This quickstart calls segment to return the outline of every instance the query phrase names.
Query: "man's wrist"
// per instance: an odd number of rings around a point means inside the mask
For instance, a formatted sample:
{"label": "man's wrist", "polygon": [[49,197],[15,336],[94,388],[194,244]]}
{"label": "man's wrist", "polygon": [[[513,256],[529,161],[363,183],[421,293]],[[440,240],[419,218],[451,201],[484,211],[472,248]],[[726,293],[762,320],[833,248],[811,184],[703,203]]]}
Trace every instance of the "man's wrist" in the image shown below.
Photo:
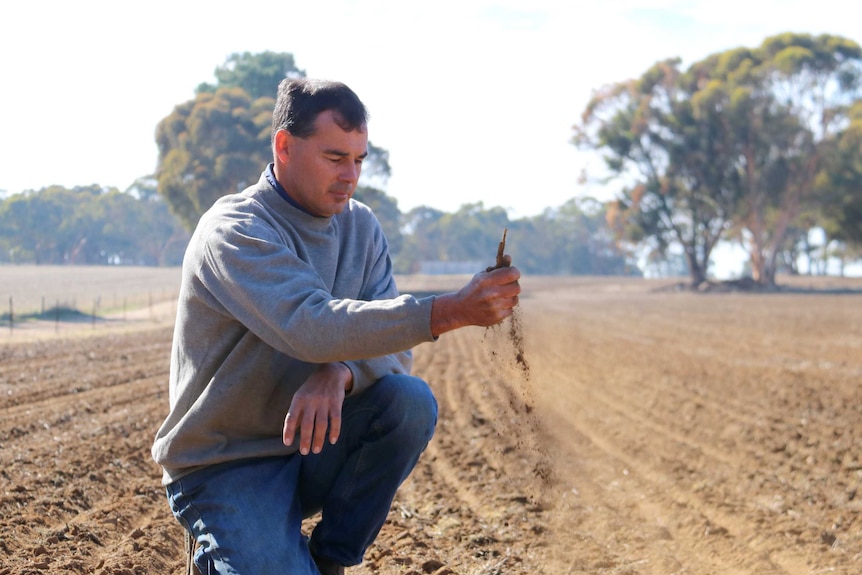
{"label": "man's wrist", "polygon": [[345,395],[349,395],[353,391],[354,381],[353,372],[349,365],[343,362],[339,363],[346,371],[346,378],[344,384],[344,389]]}
{"label": "man's wrist", "polygon": [[453,293],[446,293],[435,297],[432,304],[431,315],[431,334],[435,339],[447,331],[451,331],[460,327],[454,319],[455,315],[455,301],[456,295]]}

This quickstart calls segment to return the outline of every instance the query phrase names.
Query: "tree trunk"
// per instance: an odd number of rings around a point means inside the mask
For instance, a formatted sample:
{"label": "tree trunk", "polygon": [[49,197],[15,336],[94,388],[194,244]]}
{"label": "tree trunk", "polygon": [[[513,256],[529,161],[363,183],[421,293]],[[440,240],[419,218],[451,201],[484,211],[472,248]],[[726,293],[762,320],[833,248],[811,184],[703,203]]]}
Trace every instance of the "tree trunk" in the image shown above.
{"label": "tree trunk", "polygon": [[686,248],[685,253],[690,275],[691,283],[691,288],[696,288],[706,280],[705,269],[705,265],[700,262],[694,253],[690,250]]}

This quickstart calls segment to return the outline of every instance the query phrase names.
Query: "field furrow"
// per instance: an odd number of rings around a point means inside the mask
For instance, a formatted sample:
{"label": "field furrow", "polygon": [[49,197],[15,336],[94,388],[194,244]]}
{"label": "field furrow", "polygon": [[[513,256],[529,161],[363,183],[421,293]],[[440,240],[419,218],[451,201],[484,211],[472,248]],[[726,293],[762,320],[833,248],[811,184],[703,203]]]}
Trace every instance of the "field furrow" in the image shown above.
{"label": "field furrow", "polygon": [[[862,568],[862,294],[672,294],[654,282],[620,278],[526,278],[518,325],[522,342],[514,342],[510,321],[494,329],[471,328],[449,333],[414,350],[414,373],[429,381],[441,406],[436,437],[395,498],[387,523],[362,564],[349,570],[352,575],[484,575],[548,573],[574,575],[856,575]],[[169,513],[149,445],[166,412],[171,325],[143,321],[131,330],[103,324],[83,337],[62,338],[28,325],[27,337],[9,336],[0,348],[0,575],[59,573],[107,575],[179,575],[183,566],[181,531]]]}

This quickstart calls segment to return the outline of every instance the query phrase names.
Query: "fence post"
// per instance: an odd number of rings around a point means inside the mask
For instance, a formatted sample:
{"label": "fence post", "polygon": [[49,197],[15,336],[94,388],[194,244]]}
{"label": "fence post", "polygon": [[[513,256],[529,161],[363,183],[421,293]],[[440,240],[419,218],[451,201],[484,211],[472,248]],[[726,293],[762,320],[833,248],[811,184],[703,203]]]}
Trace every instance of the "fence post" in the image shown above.
{"label": "fence post", "polygon": [[9,323],[10,337],[13,333],[14,327],[14,315],[13,300],[13,296],[10,295],[9,300]]}

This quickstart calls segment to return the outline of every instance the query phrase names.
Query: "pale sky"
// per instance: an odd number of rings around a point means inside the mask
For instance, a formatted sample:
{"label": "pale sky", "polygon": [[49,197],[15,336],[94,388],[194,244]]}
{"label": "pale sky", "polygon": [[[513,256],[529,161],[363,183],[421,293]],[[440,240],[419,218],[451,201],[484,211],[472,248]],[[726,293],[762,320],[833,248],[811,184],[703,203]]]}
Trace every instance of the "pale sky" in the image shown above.
{"label": "pale sky", "polygon": [[464,203],[479,202],[508,209],[511,217],[531,216],[581,194],[609,199],[615,189],[577,183],[590,158],[570,145],[571,130],[595,88],[638,76],[657,60],[678,56],[687,65],[710,54],[739,46],[757,46],[768,36],[787,31],[839,35],[862,43],[862,4],[845,0],[724,0],[605,0],[593,2],[554,0],[472,0],[421,2],[397,0],[258,1],[227,3],[151,0],[147,2],[33,1],[6,3],[0,13],[0,189],[8,194],[58,184],[66,186],[97,184],[125,189],[137,178],[156,171],[155,127],[176,105],[193,98],[197,84],[214,80],[213,71],[233,52],[289,51],[308,76],[342,80],[352,87],[370,110],[370,141],[389,150],[393,174],[386,191],[397,199],[402,212],[422,204],[452,212]]}

